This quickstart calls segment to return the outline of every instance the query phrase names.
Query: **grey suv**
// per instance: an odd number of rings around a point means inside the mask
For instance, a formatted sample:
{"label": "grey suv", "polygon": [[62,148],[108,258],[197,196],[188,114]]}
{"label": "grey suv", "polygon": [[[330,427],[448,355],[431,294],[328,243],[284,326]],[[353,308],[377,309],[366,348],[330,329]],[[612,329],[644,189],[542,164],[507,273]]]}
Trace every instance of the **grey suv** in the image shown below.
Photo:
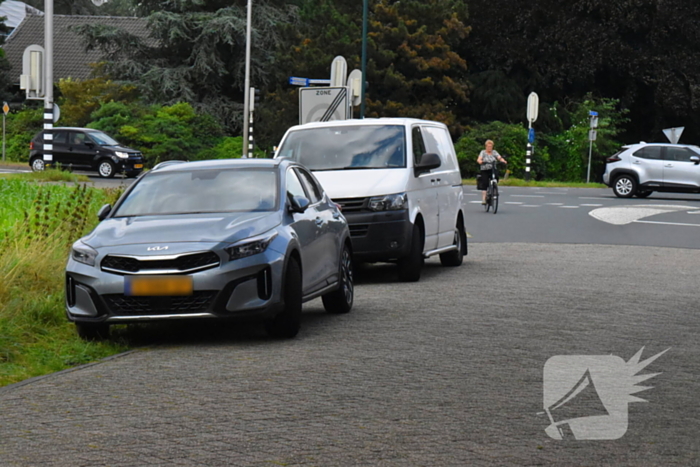
{"label": "grey suv", "polygon": [[226,319],[258,317],[264,320],[268,333],[275,337],[293,337],[299,331],[302,302],[322,296],[324,308],[330,313],[345,313],[351,310],[354,296],[351,248],[348,226],[338,207],[330,200],[312,174],[299,164],[285,160],[253,160],[165,162],[139,178],[112,207],[106,204],[98,214],[101,222],[90,234],[74,243],[66,269],[66,307],[68,319],[75,322],[79,335],[89,339],[105,337],[111,324],[184,319]]}
{"label": "grey suv", "polygon": [[606,160],[606,168],[603,178],[604,183],[612,188],[616,196],[623,198],[635,196],[644,198],[655,192],[700,193],[700,149],[696,146],[641,142],[641,143],[625,146],[617,153]]}

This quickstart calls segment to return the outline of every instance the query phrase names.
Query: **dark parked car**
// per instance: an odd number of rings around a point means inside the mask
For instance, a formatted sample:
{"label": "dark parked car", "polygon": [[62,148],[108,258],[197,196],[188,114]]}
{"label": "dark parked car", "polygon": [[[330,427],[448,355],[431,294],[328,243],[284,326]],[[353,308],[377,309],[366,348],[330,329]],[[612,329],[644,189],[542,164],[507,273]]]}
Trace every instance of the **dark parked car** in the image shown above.
{"label": "dark parked car", "polygon": [[123,173],[128,177],[135,177],[144,170],[144,159],[141,152],[124,146],[102,131],[86,128],[56,127],[53,131],[53,161],[49,162],[44,161],[43,149],[45,129],[39,133],[31,140],[29,164],[34,171],[43,171],[46,165],[58,165],[75,169],[97,171],[100,176],[106,178],[112,177],[117,173]]}
{"label": "dark parked car", "polygon": [[331,201],[312,174],[298,163],[282,159],[270,160],[249,159],[188,162],[171,161],[160,164],[132,184],[113,208],[106,204],[99,213],[101,223],[87,236],[74,243],[66,270],[66,309],[69,320],[75,322],[80,335],[87,338],[106,336],[110,324],[174,320],[259,318],[265,321],[267,332],[274,337],[293,337],[299,331],[302,303],[320,296],[328,313],[345,313],[351,310],[354,295],[351,247],[347,223],[336,204]]}

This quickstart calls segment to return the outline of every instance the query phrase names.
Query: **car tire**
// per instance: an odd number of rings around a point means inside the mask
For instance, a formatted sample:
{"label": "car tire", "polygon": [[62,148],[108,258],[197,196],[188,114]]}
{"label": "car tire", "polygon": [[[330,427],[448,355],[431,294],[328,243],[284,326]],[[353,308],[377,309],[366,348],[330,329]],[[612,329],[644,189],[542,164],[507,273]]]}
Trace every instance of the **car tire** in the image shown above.
{"label": "car tire", "polygon": [[109,325],[105,323],[80,323],[76,322],[75,324],[77,332],[80,338],[87,341],[96,341],[105,340],[109,338]]}
{"label": "car tire", "polygon": [[322,301],[325,309],[328,313],[339,314],[347,313],[352,309],[354,298],[354,283],[352,257],[350,249],[346,244],[341,255],[339,269],[339,288],[322,296]]}
{"label": "car tire", "polygon": [[457,249],[449,252],[440,254],[440,260],[442,265],[448,267],[456,267],[461,265],[463,261],[463,257],[464,243],[466,243],[466,236],[463,231],[463,227],[458,223],[455,229],[455,236],[453,244],[457,246]]}
{"label": "car tire", "polygon": [[106,159],[99,161],[98,168],[98,173],[100,177],[105,178],[110,178],[114,177],[115,173],[115,167],[114,163]]}
{"label": "car tire", "polygon": [[300,328],[302,304],[302,280],[301,267],[296,259],[290,258],[285,274],[283,288],[283,292],[284,306],[283,310],[273,317],[265,322],[265,330],[272,338],[294,338],[298,333]]}
{"label": "car tire", "polygon": [[641,198],[646,198],[650,196],[653,192],[654,191],[638,191],[635,195],[636,197]]}
{"label": "car tire", "polygon": [[408,255],[398,260],[398,276],[400,281],[405,282],[416,282],[420,280],[421,272],[424,262],[423,251],[424,239],[420,228],[418,225],[414,225],[413,230],[410,251]]}
{"label": "car tire", "polygon": [[637,183],[634,177],[627,174],[623,174],[616,178],[613,186],[613,190],[615,195],[620,198],[631,198],[637,191]]}
{"label": "car tire", "polygon": [[30,165],[33,172],[43,171],[46,169],[46,165],[42,157],[40,156],[38,157],[34,157],[31,161]]}

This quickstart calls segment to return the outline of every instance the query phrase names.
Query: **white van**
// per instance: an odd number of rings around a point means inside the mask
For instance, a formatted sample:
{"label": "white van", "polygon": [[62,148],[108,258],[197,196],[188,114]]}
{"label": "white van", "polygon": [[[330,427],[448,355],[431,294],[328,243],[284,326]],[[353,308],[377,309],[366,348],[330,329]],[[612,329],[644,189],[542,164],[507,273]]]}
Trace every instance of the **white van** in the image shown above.
{"label": "white van", "polygon": [[360,262],[397,261],[400,281],[419,281],[424,258],[439,254],[444,266],[459,266],[467,252],[464,202],[461,177],[454,148],[447,127],[439,122],[402,118],[383,118],[310,123],[292,127],[285,133],[275,157],[286,157],[301,163],[311,170],[334,202],[340,205],[349,224],[355,260]]}

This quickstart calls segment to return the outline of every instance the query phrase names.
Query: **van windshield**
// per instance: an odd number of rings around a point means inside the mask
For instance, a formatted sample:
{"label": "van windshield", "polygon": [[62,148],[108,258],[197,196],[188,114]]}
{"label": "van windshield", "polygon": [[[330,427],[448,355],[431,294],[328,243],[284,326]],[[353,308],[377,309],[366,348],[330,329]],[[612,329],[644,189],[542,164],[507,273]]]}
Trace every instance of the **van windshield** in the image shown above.
{"label": "van windshield", "polygon": [[286,157],[299,162],[313,171],[370,169],[385,168],[406,168],[406,148],[404,127],[400,125],[356,125],[352,126],[304,129],[290,132],[278,152],[278,157]]}

